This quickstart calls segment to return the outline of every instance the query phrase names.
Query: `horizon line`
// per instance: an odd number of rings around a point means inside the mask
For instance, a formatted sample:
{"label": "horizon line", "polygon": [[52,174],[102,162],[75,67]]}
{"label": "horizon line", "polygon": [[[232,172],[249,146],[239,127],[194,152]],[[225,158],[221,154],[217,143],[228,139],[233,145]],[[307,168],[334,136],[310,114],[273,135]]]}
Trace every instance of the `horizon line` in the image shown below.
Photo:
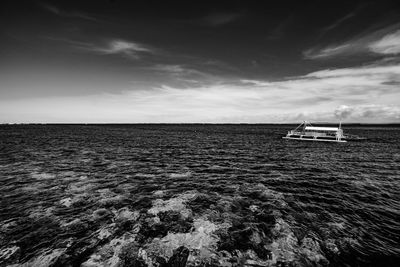
{"label": "horizon line", "polygon": [[[0,123],[0,126],[13,125],[195,125],[206,125],[204,124],[213,125],[279,125],[298,124],[302,122],[241,122],[127,122],[129,123],[123,122],[30,122],[26,123],[22,122],[23,123]],[[342,125],[396,125],[400,126],[400,122],[346,122],[341,122]],[[317,124],[339,124],[339,122],[318,122],[311,122]]]}

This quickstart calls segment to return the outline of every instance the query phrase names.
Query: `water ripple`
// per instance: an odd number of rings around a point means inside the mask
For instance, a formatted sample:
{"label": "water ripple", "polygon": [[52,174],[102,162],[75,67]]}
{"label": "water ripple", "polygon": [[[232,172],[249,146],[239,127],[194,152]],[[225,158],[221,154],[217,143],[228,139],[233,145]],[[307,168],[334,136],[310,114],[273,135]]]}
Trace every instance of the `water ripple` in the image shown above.
{"label": "water ripple", "polygon": [[0,126],[0,265],[17,264],[21,266],[131,266],[152,266],[186,264],[190,266],[200,265],[237,266],[278,266],[285,265],[308,266],[396,266],[400,261],[400,197],[398,190],[400,183],[400,128],[373,128],[354,127],[345,130],[351,133],[370,137],[369,141],[361,143],[332,144],[287,141],[280,138],[290,127],[259,125],[87,125],[56,125],[50,126]]}

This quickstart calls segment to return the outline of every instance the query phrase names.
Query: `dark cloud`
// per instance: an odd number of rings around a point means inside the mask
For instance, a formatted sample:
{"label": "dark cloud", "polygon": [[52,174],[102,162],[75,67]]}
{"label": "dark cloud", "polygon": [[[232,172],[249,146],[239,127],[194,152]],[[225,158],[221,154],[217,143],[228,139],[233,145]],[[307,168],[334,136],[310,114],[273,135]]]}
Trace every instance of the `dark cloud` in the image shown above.
{"label": "dark cloud", "polygon": [[126,56],[133,59],[138,59],[140,54],[154,54],[155,50],[152,48],[145,45],[130,41],[119,39],[112,39],[107,41],[105,45],[101,46],[100,45],[88,44],[84,48],[88,50],[96,53],[107,54],[117,54],[121,55]]}
{"label": "dark cloud", "polygon": [[345,23],[347,21],[354,17],[356,15],[355,12],[351,12],[340,18],[336,21],[329,25],[321,29],[321,35],[324,34],[325,34],[334,29]]}
{"label": "dark cloud", "polygon": [[306,59],[324,59],[342,56],[351,56],[369,53],[373,53],[377,55],[395,55],[400,54],[400,22],[392,25],[355,37],[350,40],[337,44],[330,45],[323,48],[317,47],[305,50],[303,54]]}
{"label": "dark cloud", "polygon": [[242,14],[238,13],[216,13],[208,15],[201,20],[205,25],[212,26],[220,26],[228,24],[233,22],[241,18],[242,16]]}
{"label": "dark cloud", "polygon": [[389,80],[391,81],[386,81],[381,84],[385,85],[400,85],[400,81],[398,80]]}
{"label": "dark cloud", "polygon": [[98,19],[93,16],[87,14],[83,12],[77,11],[67,11],[60,8],[54,5],[48,4],[49,3],[40,2],[39,5],[46,10],[56,15],[63,17],[78,18],[91,21],[99,21]]}

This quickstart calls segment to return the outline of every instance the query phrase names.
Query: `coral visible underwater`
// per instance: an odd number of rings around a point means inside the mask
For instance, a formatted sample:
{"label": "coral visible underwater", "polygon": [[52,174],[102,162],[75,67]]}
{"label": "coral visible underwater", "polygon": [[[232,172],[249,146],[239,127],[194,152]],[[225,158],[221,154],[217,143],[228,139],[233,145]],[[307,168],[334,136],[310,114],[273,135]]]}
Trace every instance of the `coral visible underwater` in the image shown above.
{"label": "coral visible underwater", "polygon": [[399,219],[400,199],[397,189],[400,183],[400,134],[398,128],[353,128],[354,133],[370,137],[369,141],[361,143],[331,144],[294,142],[279,139],[286,130],[285,126],[249,125],[197,125],[65,126],[0,126],[1,147],[0,154],[1,203],[0,208],[0,266],[211,266],[394,266],[400,262],[400,223]]}

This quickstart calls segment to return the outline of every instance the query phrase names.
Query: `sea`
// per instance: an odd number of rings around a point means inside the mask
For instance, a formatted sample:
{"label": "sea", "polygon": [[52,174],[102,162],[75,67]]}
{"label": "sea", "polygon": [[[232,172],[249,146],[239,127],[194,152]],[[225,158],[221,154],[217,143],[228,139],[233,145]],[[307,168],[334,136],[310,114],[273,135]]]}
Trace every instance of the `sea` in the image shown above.
{"label": "sea", "polygon": [[281,138],[296,125],[240,124],[220,124],[42,125],[0,125],[0,266],[271,266],[400,266],[400,125],[343,125],[344,132],[369,138],[361,142],[334,143],[286,140]]}

